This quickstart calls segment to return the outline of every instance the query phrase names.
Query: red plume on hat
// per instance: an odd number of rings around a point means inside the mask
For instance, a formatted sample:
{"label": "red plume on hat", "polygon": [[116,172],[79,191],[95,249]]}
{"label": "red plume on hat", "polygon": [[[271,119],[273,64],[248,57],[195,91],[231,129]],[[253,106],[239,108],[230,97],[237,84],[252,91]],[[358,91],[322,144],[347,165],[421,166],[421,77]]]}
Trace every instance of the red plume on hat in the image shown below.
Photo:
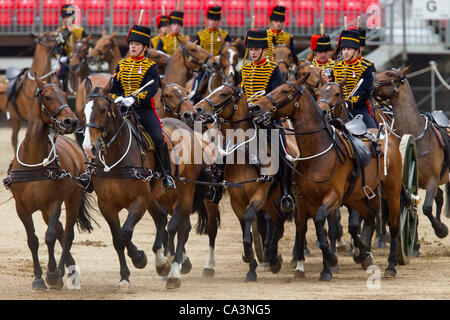
{"label": "red plume on hat", "polygon": [[312,51],[315,51],[317,46],[317,45],[319,38],[323,35],[317,34],[316,35],[312,35],[311,40],[310,47]]}

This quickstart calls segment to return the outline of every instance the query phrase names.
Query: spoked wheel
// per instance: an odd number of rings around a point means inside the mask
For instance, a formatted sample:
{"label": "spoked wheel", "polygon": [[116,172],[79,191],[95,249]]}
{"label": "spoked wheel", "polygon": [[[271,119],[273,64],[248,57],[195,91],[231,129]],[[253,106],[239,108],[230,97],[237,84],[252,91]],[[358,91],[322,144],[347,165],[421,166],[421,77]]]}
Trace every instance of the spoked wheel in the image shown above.
{"label": "spoked wheel", "polygon": [[400,151],[402,155],[402,179],[403,183],[400,201],[400,221],[399,240],[398,261],[400,265],[408,264],[413,250],[416,232],[417,216],[417,205],[419,201],[418,192],[418,165],[417,160],[415,138],[411,134],[406,134],[402,136],[400,144]]}

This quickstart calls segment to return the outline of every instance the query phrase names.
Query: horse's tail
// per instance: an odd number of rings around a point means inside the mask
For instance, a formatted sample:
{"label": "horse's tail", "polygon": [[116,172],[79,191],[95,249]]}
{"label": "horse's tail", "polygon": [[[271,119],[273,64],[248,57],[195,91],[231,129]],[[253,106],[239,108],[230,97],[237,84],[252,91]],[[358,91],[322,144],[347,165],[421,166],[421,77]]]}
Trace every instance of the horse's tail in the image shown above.
{"label": "horse's tail", "polygon": [[450,218],[450,203],[449,205],[450,199],[450,182],[447,182],[445,185],[445,189],[444,200],[445,204],[444,208],[445,216],[448,218]]}
{"label": "horse's tail", "polygon": [[94,199],[92,195],[83,190],[80,204],[79,208],[79,212],[77,220],[77,225],[78,229],[80,232],[85,231],[89,232],[89,233],[93,231],[93,227],[91,222],[93,222],[99,226],[98,224],[93,218],[90,213],[90,211],[94,210],[95,211],[93,204]]}

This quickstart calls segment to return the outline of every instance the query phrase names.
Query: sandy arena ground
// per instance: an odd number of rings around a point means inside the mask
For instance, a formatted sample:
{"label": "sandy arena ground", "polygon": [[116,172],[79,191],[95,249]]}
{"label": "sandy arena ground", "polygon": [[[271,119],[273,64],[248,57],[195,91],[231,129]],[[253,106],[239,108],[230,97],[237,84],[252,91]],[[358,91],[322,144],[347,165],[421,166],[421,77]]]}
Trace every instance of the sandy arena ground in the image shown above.
{"label": "sandy arena ground", "polygon": [[[450,295],[450,237],[439,239],[435,236],[428,219],[420,212],[419,236],[421,243],[421,257],[413,259],[409,265],[397,267],[397,277],[393,279],[381,278],[380,289],[369,289],[366,282],[370,276],[345,253],[339,253],[339,272],[334,274],[331,282],[323,283],[318,281],[322,258],[319,249],[315,247],[315,231],[313,223],[309,220],[308,239],[311,255],[305,259],[306,279],[294,279],[293,271],[289,265],[294,237],[294,223],[286,222],[285,235],[280,242],[279,250],[285,260],[279,274],[258,271],[257,283],[245,283],[244,279],[249,266],[241,261],[242,233],[238,222],[229,204],[229,199],[226,195],[221,203],[222,223],[216,242],[216,274],[214,278],[202,278],[202,272],[208,252],[208,238],[191,232],[186,251],[193,265],[191,272],[182,276],[182,287],[176,290],[165,290],[165,282],[157,275],[154,265],[154,255],[151,250],[155,233],[155,227],[150,215],[146,215],[136,227],[133,242],[148,255],[148,265],[142,270],[136,270],[127,256],[134,293],[128,294],[119,292],[115,289],[120,278],[118,258],[113,247],[109,227],[99,213],[94,214],[101,227],[90,234],[80,234],[76,231],[72,254],[81,270],[82,283],[81,290],[69,290],[66,285],[61,291],[32,292],[31,285],[34,278],[31,255],[28,247],[24,228],[15,211],[15,204],[10,192],[2,187],[0,193],[0,299],[145,299],[170,300],[247,299],[288,300],[321,299],[356,299],[360,300],[377,299],[448,299]],[[10,139],[10,127],[0,127],[0,172],[3,180],[13,155]],[[36,233],[40,241],[39,251],[41,264],[45,274],[48,259],[47,248],[44,241],[46,227],[40,214],[36,213],[34,217]],[[374,249],[374,260],[383,275],[387,262],[388,249]],[[343,212],[343,219],[345,234],[344,238],[348,246],[350,236],[347,231],[347,213]],[[191,221],[194,227],[198,217],[192,214]],[[443,217],[443,222],[450,226],[450,219]],[[58,259],[61,251],[58,243],[56,249]],[[20,137],[24,136],[25,128],[21,128]],[[127,214],[123,211],[121,215],[123,222]]]}

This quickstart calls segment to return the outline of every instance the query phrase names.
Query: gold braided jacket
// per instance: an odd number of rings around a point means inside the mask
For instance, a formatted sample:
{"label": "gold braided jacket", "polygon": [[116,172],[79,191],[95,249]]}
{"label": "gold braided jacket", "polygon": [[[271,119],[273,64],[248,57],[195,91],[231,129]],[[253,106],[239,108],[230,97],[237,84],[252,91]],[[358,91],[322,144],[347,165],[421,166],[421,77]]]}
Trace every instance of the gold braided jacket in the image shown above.
{"label": "gold braided jacket", "polygon": [[[292,35],[284,31],[278,32],[278,33],[273,31],[272,29],[268,29],[267,31],[268,39],[268,47],[267,51],[266,56],[269,60],[273,60],[273,50],[276,45],[281,44],[285,44],[289,46],[290,38],[291,40]],[[274,40],[275,38],[275,42],[274,44]]]}
{"label": "gold braided jacket", "polygon": [[213,30],[214,29],[205,28],[205,29],[198,31],[197,35],[200,40],[200,46],[205,49],[213,55],[216,56],[219,54],[222,44],[229,32],[221,29],[217,29]]}
{"label": "gold braided jacket", "polygon": [[259,99],[259,97],[255,97],[250,99],[252,96],[260,91],[265,91],[268,85],[273,72],[277,66],[277,64],[266,59],[262,64],[256,64],[252,62],[248,63],[241,68],[242,79],[241,86],[244,90],[248,102],[253,102]]}
{"label": "gold braided jacket", "polygon": [[[163,37],[161,39],[163,43],[163,51],[167,53],[167,54],[171,56],[176,50],[176,49],[180,47],[180,43],[177,38],[175,34],[171,33],[168,33]],[[185,39],[185,35],[180,34],[177,36],[181,39]]]}

